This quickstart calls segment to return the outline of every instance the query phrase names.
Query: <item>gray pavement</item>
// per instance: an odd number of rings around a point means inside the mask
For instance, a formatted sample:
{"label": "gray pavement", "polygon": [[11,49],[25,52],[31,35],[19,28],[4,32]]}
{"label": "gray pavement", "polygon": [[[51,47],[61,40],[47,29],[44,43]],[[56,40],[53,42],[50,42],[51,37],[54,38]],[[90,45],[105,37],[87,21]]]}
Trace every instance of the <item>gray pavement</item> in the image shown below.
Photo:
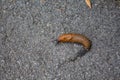
{"label": "gray pavement", "polygon": [[[120,80],[120,0],[92,0],[92,9],[89,9],[86,5],[84,0],[0,0],[0,80]],[[79,58],[73,62],[64,62],[71,57],[74,57],[77,52],[83,49],[82,45],[73,44],[69,44],[63,43],[56,45],[54,40],[62,33],[70,33],[68,32],[74,33],[78,33],[86,35],[92,42],[92,46],[90,51],[86,53],[83,57]]]}

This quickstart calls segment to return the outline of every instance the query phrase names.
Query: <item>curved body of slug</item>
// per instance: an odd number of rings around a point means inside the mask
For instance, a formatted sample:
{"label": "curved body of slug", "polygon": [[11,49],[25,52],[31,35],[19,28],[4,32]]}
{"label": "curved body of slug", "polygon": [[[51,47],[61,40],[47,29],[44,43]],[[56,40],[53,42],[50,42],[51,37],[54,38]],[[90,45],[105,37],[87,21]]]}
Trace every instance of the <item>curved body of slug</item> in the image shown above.
{"label": "curved body of slug", "polygon": [[65,34],[63,34],[58,37],[58,42],[66,42],[79,43],[83,45],[86,50],[89,50],[91,46],[91,41],[85,36],[81,34],[69,33]]}

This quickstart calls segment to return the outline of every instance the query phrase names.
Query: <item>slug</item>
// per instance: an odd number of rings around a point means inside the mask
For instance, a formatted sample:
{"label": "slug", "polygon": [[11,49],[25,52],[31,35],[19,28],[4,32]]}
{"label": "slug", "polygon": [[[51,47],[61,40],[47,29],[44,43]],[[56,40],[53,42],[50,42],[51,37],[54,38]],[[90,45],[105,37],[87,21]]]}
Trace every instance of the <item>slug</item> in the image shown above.
{"label": "slug", "polygon": [[82,44],[85,49],[85,50],[89,51],[91,47],[91,41],[85,36],[81,34],[71,33],[66,33],[68,34],[63,34],[58,37],[57,42],[58,43],[63,42],[64,43],[68,42],[73,43],[77,43]]}

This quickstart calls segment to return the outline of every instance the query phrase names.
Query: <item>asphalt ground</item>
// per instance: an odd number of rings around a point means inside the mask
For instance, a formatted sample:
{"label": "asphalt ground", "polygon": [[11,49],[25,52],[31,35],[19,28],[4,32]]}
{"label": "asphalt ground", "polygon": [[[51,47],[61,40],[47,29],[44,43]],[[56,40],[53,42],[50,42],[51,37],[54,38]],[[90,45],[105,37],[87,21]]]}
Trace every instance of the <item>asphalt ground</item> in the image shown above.
{"label": "asphalt ground", "polygon": [[[120,0],[92,0],[92,10],[87,6],[84,0],[0,0],[0,80],[120,80]],[[83,56],[78,58],[74,61],[69,61],[68,62],[69,58],[74,58],[77,52],[83,49],[82,45],[67,43],[63,43],[56,45],[54,40],[58,38],[62,33],[77,33],[86,35],[92,42],[92,46],[90,50]]]}

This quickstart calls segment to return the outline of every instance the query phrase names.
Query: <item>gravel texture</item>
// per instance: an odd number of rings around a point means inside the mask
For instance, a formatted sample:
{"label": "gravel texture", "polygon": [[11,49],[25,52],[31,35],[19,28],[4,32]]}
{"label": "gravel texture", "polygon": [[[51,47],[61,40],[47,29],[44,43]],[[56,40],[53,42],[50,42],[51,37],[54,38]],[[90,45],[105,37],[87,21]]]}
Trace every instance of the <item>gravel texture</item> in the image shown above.
{"label": "gravel texture", "polygon": [[[0,80],[120,80],[120,0],[92,0],[92,10],[86,5],[84,0],[0,0]],[[75,56],[77,52],[83,49],[82,45],[74,44],[70,44],[62,43],[58,45],[55,45],[56,42],[54,41],[60,34],[65,33],[70,33],[68,32],[74,33],[78,33],[86,35],[92,42],[92,46],[90,51],[88,52],[82,57],[77,58],[74,62],[70,61],[66,61],[70,58]]]}

